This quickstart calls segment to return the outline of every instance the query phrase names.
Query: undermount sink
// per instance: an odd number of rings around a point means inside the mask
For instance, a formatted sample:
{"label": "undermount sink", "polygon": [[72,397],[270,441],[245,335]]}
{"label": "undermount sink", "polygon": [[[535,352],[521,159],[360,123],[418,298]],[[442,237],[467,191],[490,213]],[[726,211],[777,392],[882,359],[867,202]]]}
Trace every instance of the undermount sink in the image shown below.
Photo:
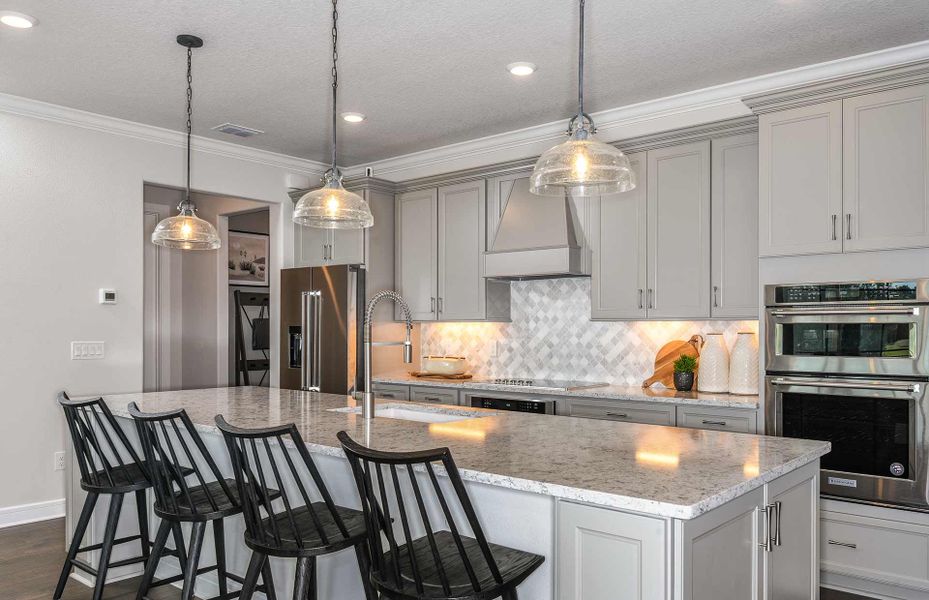
{"label": "undermount sink", "polygon": [[[391,405],[380,405],[375,408],[375,418],[379,417],[428,423],[443,423],[480,418],[489,415],[469,413],[452,409],[431,409],[424,407],[415,407]],[[345,407],[343,408],[328,409],[334,412],[360,414],[361,407]]]}

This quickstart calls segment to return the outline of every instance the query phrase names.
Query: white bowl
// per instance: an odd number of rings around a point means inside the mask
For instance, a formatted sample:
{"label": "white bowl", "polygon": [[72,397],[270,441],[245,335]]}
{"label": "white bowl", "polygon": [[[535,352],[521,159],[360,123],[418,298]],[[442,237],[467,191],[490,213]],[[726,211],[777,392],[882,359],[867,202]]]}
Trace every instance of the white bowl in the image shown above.
{"label": "white bowl", "polygon": [[427,373],[438,375],[457,375],[464,374],[468,368],[466,357],[454,356],[423,356],[421,364],[422,370]]}

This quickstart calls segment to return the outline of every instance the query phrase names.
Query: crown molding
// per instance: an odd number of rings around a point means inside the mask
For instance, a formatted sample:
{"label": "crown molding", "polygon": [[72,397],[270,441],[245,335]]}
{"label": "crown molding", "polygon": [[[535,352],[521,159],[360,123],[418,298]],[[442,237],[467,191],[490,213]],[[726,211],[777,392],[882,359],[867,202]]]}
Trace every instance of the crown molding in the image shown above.
{"label": "crown molding", "polygon": [[929,60],[918,60],[908,64],[877,68],[854,74],[835,77],[811,84],[800,85],[768,93],[755,95],[744,98],[743,102],[756,114],[760,114],[805,106],[843,98],[929,82]]}
{"label": "crown molding", "polygon": [[[128,137],[138,140],[180,147],[186,146],[186,134],[181,132],[49,103],[13,95],[0,93],[0,112],[18,115]],[[192,136],[192,147],[194,151],[280,168],[295,173],[310,175],[322,175],[330,166],[319,162],[199,136]]]}
{"label": "crown molding", "polygon": [[[741,80],[592,114],[598,126],[598,136],[604,140],[629,140],[656,132],[678,129],[753,114],[742,99],[802,86],[807,86],[861,73],[929,60],[929,40]],[[539,155],[543,151],[563,139],[567,117],[563,120],[444,146],[342,169],[348,175],[362,175],[365,167],[371,167],[377,176],[392,181],[406,181],[491,164],[517,160]]]}

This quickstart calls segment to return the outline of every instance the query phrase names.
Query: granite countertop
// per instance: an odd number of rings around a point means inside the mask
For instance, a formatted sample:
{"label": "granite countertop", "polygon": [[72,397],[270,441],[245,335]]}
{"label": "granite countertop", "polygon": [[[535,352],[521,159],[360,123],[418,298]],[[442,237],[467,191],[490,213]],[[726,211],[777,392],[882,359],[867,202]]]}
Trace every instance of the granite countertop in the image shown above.
{"label": "granite countertop", "polygon": [[358,441],[376,449],[388,451],[409,451],[448,446],[465,480],[666,517],[690,519],[819,458],[831,449],[827,442],[555,416],[402,402],[403,408],[485,415],[481,418],[444,423],[426,423],[380,417],[367,423],[357,414],[330,410],[356,406],[352,397],[260,387],[235,387],[211,389],[115,395],[105,398],[115,415],[128,417],[127,404],[135,401],[143,411],[153,412],[184,408],[200,431],[218,434],[213,417],[220,413],[233,425],[254,428],[294,422],[311,451],[334,456],[343,456],[335,435],[343,429]]}
{"label": "granite countertop", "polygon": [[589,398],[613,400],[645,401],[711,407],[754,409],[759,408],[759,395],[735,395],[726,393],[682,392],[661,387],[644,388],[631,385],[611,385],[567,391],[549,390],[532,390],[522,386],[502,385],[476,379],[453,379],[416,377],[406,372],[398,372],[373,376],[374,383],[474,389]]}

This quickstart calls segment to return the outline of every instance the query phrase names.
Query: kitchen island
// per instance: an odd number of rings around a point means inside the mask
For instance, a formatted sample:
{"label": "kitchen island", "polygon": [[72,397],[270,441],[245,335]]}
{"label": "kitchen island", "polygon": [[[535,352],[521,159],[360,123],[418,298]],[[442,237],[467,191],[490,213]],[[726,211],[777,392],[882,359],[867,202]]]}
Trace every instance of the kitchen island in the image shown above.
{"label": "kitchen island", "polygon": [[[241,387],[109,396],[105,400],[134,438],[126,407],[132,401],[151,413],[185,407],[223,470],[230,470],[225,447],[212,419],[218,414],[240,427],[262,427],[295,422],[338,504],[359,506],[349,467],[335,438],[343,429],[358,441],[379,450],[406,451],[448,446],[453,453],[490,541],[544,555],[545,563],[519,589],[522,598],[558,600],[615,598],[747,600],[766,586],[787,586],[791,597],[813,597],[817,584],[816,526],[819,458],[829,451],[829,443],[763,436],[434,405],[380,402],[378,410],[399,406],[407,410],[396,414],[417,419],[379,417],[367,423],[355,411],[355,400],[344,396],[254,387]],[[320,561],[320,598],[351,599],[363,597],[353,556],[336,554]],[[244,570],[249,552],[240,542],[241,520],[227,527],[229,559],[233,569]],[[272,561],[281,594],[289,594],[293,561]],[[204,594],[213,595],[209,578],[201,576]],[[166,563],[164,575],[177,568]],[[78,506],[72,497],[69,514]],[[127,533],[135,526],[127,518]]]}

